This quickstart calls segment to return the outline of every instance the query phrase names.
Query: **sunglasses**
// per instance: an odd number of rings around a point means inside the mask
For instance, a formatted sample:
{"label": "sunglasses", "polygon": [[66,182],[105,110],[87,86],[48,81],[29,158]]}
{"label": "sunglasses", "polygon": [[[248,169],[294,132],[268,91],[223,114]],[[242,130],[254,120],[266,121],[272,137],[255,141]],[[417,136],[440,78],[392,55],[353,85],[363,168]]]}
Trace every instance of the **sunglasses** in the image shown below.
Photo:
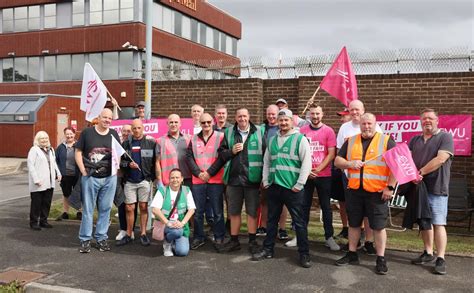
{"label": "sunglasses", "polygon": [[204,125],[205,124],[210,124],[213,122],[211,121],[201,121],[200,123]]}

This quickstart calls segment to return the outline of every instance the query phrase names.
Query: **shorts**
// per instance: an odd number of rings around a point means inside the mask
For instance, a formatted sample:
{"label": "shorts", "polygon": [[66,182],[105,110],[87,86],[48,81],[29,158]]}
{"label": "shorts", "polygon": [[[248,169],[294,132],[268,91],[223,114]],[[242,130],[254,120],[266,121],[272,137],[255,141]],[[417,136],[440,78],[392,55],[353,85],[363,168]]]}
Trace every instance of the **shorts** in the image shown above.
{"label": "shorts", "polygon": [[431,221],[433,225],[440,225],[444,226],[447,224],[448,204],[448,196],[444,195],[439,195],[429,194],[428,196],[432,217]]}
{"label": "shorts", "polygon": [[232,186],[227,186],[226,194],[228,209],[228,213],[231,215],[240,215],[242,210],[243,203],[245,200],[245,206],[246,214],[252,217],[257,217],[257,210],[260,203],[259,188],[252,187]]}
{"label": "shorts", "polygon": [[61,178],[60,185],[61,189],[64,197],[68,198],[71,194],[77,182],[78,178],[78,176],[64,176]]}
{"label": "shorts", "polygon": [[349,190],[346,199],[346,209],[348,217],[349,226],[354,228],[361,227],[364,217],[368,217],[370,227],[374,230],[381,230],[385,228],[388,217],[389,208],[388,205],[389,202],[382,199],[382,193],[374,193],[356,190]]}
{"label": "shorts", "polygon": [[124,187],[125,199],[125,203],[128,204],[132,204],[138,202],[148,202],[150,198],[151,189],[151,185],[149,181],[144,180],[139,183],[126,182]]}
{"label": "shorts", "polygon": [[347,179],[345,185],[343,184],[343,180],[342,176],[345,176],[343,172],[339,169],[332,169],[331,176],[331,198],[332,198],[338,201],[343,202],[345,201],[345,190],[347,187]]}

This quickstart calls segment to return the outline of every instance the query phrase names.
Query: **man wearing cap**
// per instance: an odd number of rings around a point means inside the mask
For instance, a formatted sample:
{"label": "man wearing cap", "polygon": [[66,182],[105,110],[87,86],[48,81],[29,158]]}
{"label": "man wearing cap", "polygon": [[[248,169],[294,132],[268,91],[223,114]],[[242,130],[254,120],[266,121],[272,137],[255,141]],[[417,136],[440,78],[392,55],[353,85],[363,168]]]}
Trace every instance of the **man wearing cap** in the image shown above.
{"label": "man wearing cap", "polygon": [[[301,127],[306,124],[306,121],[298,116],[299,115],[293,115],[292,120],[293,118],[293,124],[294,128],[299,129],[297,128]],[[288,104],[286,100],[282,98],[280,98],[276,101],[275,105],[276,104],[280,110],[283,109],[289,109]]]}
{"label": "man wearing cap", "polygon": [[262,183],[263,187],[267,189],[270,195],[267,199],[268,203],[268,212],[267,235],[263,244],[263,249],[259,252],[252,255],[252,260],[257,261],[274,257],[273,256],[278,223],[283,205],[287,207],[292,217],[296,231],[300,265],[305,268],[311,267],[311,262],[309,251],[307,228],[304,218],[303,211],[303,201],[304,197],[303,188],[311,171],[311,155],[308,141],[304,139],[304,135],[293,129],[293,113],[287,109],[281,109],[278,115],[279,130],[276,136],[271,139],[264,156],[264,163]]}
{"label": "man wearing cap", "polygon": [[143,101],[138,101],[135,106],[135,116],[130,119],[139,119],[144,120],[145,118],[145,102]]}

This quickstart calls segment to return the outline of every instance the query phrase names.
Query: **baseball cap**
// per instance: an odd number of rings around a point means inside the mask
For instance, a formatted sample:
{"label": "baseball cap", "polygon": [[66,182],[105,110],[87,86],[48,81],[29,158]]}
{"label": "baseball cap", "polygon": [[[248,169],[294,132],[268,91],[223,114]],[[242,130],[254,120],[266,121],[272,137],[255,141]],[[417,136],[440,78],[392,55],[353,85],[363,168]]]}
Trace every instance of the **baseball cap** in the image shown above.
{"label": "baseball cap", "polygon": [[143,101],[138,101],[135,106],[135,108],[138,107],[145,107],[145,102]]}
{"label": "baseball cap", "polygon": [[349,115],[350,113],[348,109],[349,108],[344,108],[344,110],[336,113],[338,114],[336,115],[340,116]]}
{"label": "baseball cap", "polygon": [[286,100],[282,98],[280,98],[274,103],[276,104],[281,103],[288,104]]}
{"label": "baseball cap", "polygon": [[288,109],[281,109],[278,113],[278,117],[282,116],[286,116],[292,118],[293,116],[292,111]]}

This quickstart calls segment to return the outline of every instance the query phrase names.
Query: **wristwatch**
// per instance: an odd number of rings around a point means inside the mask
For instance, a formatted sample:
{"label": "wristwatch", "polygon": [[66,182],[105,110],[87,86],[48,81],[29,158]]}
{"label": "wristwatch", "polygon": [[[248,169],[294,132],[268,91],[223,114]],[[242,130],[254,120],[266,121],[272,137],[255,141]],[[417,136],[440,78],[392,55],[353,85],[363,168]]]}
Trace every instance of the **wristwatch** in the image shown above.
{"label": "wristwatch", "polygon": [[394,191],[395,189],[393,186],[389,185],[387,187],[390,191]]}

